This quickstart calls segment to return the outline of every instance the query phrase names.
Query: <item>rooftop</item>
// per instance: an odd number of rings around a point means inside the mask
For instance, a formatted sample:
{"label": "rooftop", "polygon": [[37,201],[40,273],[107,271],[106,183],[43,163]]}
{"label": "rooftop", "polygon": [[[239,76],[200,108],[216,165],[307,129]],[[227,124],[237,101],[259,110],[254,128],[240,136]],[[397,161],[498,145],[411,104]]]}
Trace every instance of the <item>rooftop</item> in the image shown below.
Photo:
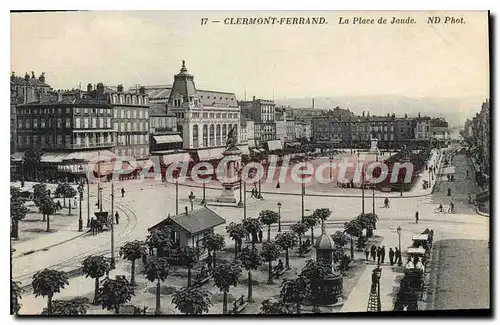
{"label": "rooftop", "polygon": [[193,211],[184,212],[172,217],[168,217],[159,223],[155,225],[148,229],[150,231],[157,228],[168,225],[171,223],[175,223],[191,235],[196,234],[201,232],[215,227],[225,223],[227,221],[221,217],[213,211],[206,207],[201,208]]}

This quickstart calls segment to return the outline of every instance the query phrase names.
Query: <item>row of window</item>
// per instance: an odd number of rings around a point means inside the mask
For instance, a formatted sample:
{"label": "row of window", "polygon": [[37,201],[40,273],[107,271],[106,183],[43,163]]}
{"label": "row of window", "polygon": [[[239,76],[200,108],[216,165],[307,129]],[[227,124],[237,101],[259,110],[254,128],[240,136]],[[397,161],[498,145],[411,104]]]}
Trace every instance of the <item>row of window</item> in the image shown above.
{"label": "row of window", "polygon": [[149,148],[147,147],[138,147],[140,148],[135,147],[137,148],[132,148],[124,149],[126,148],[116,149],[116,154],[117,156],[126,157],[132,157],[136,156],[143,157],[149,155]]}
{"label": "row of window", "polygon": [[133,94],[129,95],[130,94],[113,94],[111,97],[111,101],[113,104],[144,105],[149,105],[149,98],[146,96],[137,95]]}
{"label": "row of window", "polygon": [[144,135],[139,135],[135,134],[131,135],[127,135],[118,135],[117,138],[119,147],[120,146],[137,145],[148,144],[149,142],[148,136],[143,134]]}
{"label": "row of window", "polygon": [[[75,114],[95,114],[111,116],[112,112],[111,109],[107,108],[90,108],[86,107],[82,108],[78,107],[75,107]],[[68,109],[70,108],[66,108],[66,113],[68,113]]]}
{"label": "row of window", "polygon": [[54,143],[54,137],[51,135],[42,134],[28,135],[19,135],[17,138],[17,142],[19,146],[28,145],[35,146],[50,147],[54,145],[62,147],[70,148],[74,146],[79,147],[85,146],[90,147],[102,145],[113,145],[113,138],[112,134],[95,134],[91,134],[81,135],[64,135],[57,135]]}
{"label": "row of window", "polygon": [[[192,118],[200,118],[201,115],[204,119],[209,119],[207,118],[214,119],[227,119],[225,118],[232,119],[230,118],[237,119],[238,117],[238,113],[205,113],[193,112],[192,114]],[[176,114],[179,117],[184,118],[184,113],[178,113],[182,115],[180,116]]]}
{"label": "row of window", "polygon": [[[212,125],[208,126],[204,124],[202,128],[203,142],[203,147],[211,146],[226,144],[227,134],[231,128],[231,125],[222,124],[224,125],[217,124],[216,126]],[[199,125],[193,125],[193,143],[196,148],[199,142]],[[236,123],[232,126],[235,130],[235,133],[238,134],[238,127]]]}
{"label": "row of window", "polygon": [[24,118],[18,117],[17,120],[18,129],[27,129],[50,128],[54,127],[61,128],[71,128],[72,118],[56,118],[58,119],[52,118]]}
{"label": "row of window", "polygon": [[148,109],[146,108],[131,108],[119,107],[115,107],[113,110],[113,114],[114,118],[118,118],[118,116],[122,119],[126,119],[124,118],[131,119],[148,119]]}
{"label": "row of window", "polygon": [[94,128],[92,129],[100,128],[98,129],[110,128],[112,127],[111,122],[111,117],[107,118],[99,117],[100,118],[92,117],[85,117],[81,118],[76,116],[75,121],[75,129],[79,129],[83,128],[85,129]]}
{"label": "row of window", "polygon": [[140,122],[135,121],[133,122],[120,122],[119,126],[121,127],[118,130],[118,122],[114,122],[114,130],[118,132],[126,132],[135,131],[142,132],[149,131],[148,124],[150,124],[146,121]]}

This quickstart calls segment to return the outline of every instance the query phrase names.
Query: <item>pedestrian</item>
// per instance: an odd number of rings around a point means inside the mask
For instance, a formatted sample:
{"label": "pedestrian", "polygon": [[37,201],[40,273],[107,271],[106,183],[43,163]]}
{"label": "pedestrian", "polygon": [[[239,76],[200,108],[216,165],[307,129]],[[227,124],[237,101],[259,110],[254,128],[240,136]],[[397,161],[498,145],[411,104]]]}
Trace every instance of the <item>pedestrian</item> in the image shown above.
{"label": "pedestrian", "polygon": [[95,236],[97,229],[96,220],[97,219],[93,218],[91,220],[91,228],[92,236]]}
{"label": "pedestrian", "polygon": [[470,194],[468,194],[468,203],[471,204],[472,202],[472,198]]}
{"label": "pedestrian", "polygon": [[401,251],[397,248],[395,248],[395,257],[396,255],[395,263],[398,263],[398,265],[402,262],[401,257]]}
{"label": "pedestrian", "polygon": [[369,259],[369,252],[367,248],[365,250],[365,258],[367,262]]}
{"label": "pedestrian", "polygon": [[415,216],[415,223],[418,224],[419,218],[419,213],[420,212],[416,211]]}
{"label": "pedestrian", "polygon": [[76,207],[77,207],[77,203],[76,196],[73,201],[73,206]]}
{"label": "pedestrian", "polygon": [[378,247],[377,250],[377,264],[380,265],[381,259],[381,247]]}
{"label": "pedestrian", "polygon": [[263,238],[263,234],[262,230],[259,230],[258,234],[259,242],[262,243]]}
{"label": "pedestrian", "polygon": [[401,198],[403,195],[403,188],[401,188],[400,193]]}
{"label": "pedestrian", "polygon": [[451,196],[451,188],[448,187],[447,194],[447,196]]}
{"label": "pedestrian", "polygon": [[394,261],[395,253],[392,248],[389,248],[389,260],[392,267],[394,265]]}
{"label": "pedestrian", "polygon": [[125,191],[123,187],[121,190],[122,199],[124,197]]}
{"label": "pedestrian", "polygon": [[115,214],[115,219],[117,226],[119,223],[119,214],[117,211]]}
{"label": "pedestrian", "polygon": [[384,264],[385,260],[385,256],[386,252],[385,250],[385,246],[382,246],[381,253],[381,263]]}
{"label": "pedestrian", "polygon": [[371,256],[374,263],[376,259],[376,250],[377,250],[375,245],[372,245],[371,248]]}

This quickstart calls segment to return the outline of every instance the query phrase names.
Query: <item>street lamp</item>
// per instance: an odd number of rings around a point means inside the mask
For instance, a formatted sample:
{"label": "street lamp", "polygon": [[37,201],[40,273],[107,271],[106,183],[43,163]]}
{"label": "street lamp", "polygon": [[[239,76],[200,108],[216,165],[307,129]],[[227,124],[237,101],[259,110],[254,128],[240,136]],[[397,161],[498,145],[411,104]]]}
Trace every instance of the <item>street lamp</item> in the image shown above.
{"label": "street lamp", "polygon": [[[81,232],[83,231],[82,209],[83,193],[83,176],[81,175],[80,183],[78,187],[79,197],[80,204],[79,205],[79,214],[78,227],[78,231]],[[80,164],[79,169],[80,173],[84,172],[83,171],[83,168]]]}
{"label": "street lamp", "polygon": [[21,187],[24,187],[25,182],[24,171],[24,160],[21,160]]}
{"label": "street lamp", "polygon": [[372,185],[372,213],[375,214],[375,185]]}
{"label": "street lamp", "polygon": [[178,176],[174,179],[176,179],[176,188],[175,186],[176,190],[176,215],[178,215]]}
{"label": "street lamp", "polygon": [[[305,183],[304,179],[306,175],[309,175],[306,170],[302,169],[301,172],[301,177],[302,181],[301,188],[301,215],[302,219],[301,220],[303,221],[305,216],[304,211],[305,211],[304,206],[305,188]],[[307,158],[305,161],[306,163],[307,164]],[[307,169],[307,165],[305,166]]]}
{"label": "street lamp", "polygon": [[196,197],[195,196],[191,190],[189,197],[188,195],[188,199],[189,199],[191,206],[191,211],[193,211],[193,202]]}
{"label": "street lamp", "polygon": [[332,168],[333,156],[333,152],[331,152],[330,155],[329,159],[330,165],[329,167],[330,171],[330,183],[332,183]]}
{"label": "street lamp", "polygon": [[399,253],[398,266],[402,266],[402,262],[401,257],[402,254],[401,249],[401,237],[402,229],[399,225],[397,229],[397,230],[399,242]]}
{"label": "street lamp", "polygon": [[239,208],[243,207],[242,194],[242,170],[241,168],[238,172],[239,182],[239,201],[237,205]]}
{"label": "street lamp", "polygon": [[[364,192],[364,166],[362,166],[361,175],[361,181],[362,199],[362,214],[366,213],[365,212]],[[358,158],[358,167],[359,165],[359,155],[360,157],[359,151],[357,152]]]}
{"label": "street lamp", "polygon": [[103,191],[103,187],[99,186],[98,191],[98,195],[99,199],[98,204],[99,202],[99,211],[102,212],[102,206],[103,200],[102,195]]}
{"label": "street lamp", "polygon": [[280,202],[277,203],[278,209],[278,213],[279,217],[278,222],[278,232],[281,232],[281,209],[282,203]]}

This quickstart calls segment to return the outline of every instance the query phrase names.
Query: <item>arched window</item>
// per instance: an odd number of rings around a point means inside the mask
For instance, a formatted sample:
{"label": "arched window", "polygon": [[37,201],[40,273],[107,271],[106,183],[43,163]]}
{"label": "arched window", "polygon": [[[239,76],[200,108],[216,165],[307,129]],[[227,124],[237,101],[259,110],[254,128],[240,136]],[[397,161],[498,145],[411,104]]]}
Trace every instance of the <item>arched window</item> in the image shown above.
{"label": "arched window", "polygon": [[139,105],[143,105],[143,97],[142,96],[138,96],[138,103]]}
{"label": "arched window", "polygon": [[113,95],[112,98],[112,103],[115,104],[117,103],[117,95]]}
{"label": "arched window", "polygon": [[119,97],[119,102],[120,104],[124,104],[124,97],[125,96],[121,95]]}
{"label": "arched window", "polygon": [[137,103],[137,97],[136,96],[132,96],[132,104],[136,105]]}
{"label": "arched window", "polygon": [[214,146],[215,144],[215,136],[214,125],[212,125],[214,124],[210,125],[210,146]]}
{"label": "arched window", "polygon": [[203,145],[204,147],[208,147],[208,127],[207,125],[203,125]]}
{"label": "arched window", "polygon": [[216,144],[217,146],[221,145],[221,128],[220,124],[217,124],[216,127]]}
{"label": "arched window", "polygon": [[144,105],[149,105],[149,101],[148,97],[144,97]]}
{"label": "arched window", "polygon": [[228,129],[227,131],[227,126],[228,125],[224,124],[222,126],[222,143],[224,143],[225,144],[227,140],[227,135]]}
{"label": "arched window", "polygon": [[198,147],[199,143],[199,138],[198,131],[199,133],[198,126],[199,125],[193,125],[193,145],[195,148]]}

